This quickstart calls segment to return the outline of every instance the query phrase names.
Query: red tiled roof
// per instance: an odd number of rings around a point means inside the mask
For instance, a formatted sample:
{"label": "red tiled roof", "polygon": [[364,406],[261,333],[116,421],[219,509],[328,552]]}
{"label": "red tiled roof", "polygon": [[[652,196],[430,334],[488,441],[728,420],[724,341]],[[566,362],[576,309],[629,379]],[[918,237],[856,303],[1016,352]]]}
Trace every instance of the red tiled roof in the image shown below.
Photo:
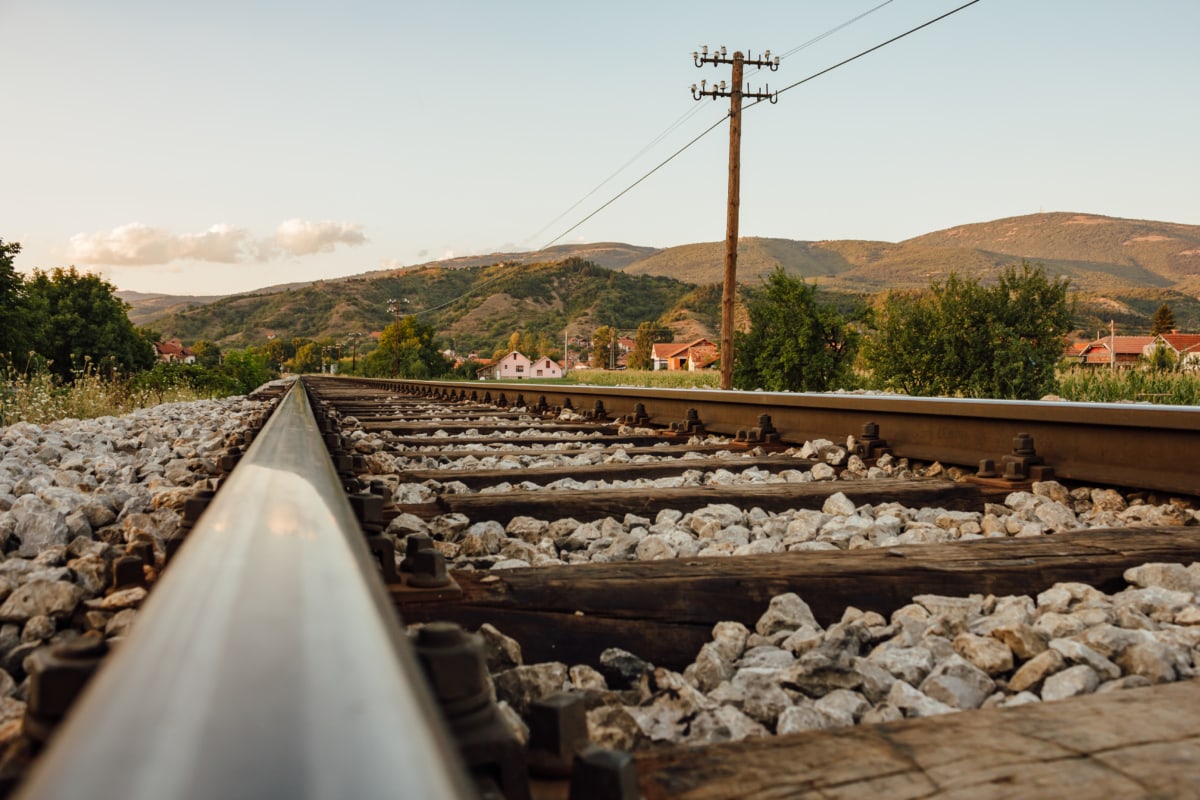
{"label": "red tiled roof", "polygon": [[1140,355],[1145,347],[1153,341],[1155,337],[1145,336],[1120,336],[1104,337],[1089,343],[1082,351],[1087,352],[1097,349],[1102,349],[1107,353],[1110,349],[1114,349],[1117,355],[1128,354]]}
{"label": "red tiled roof", "polygon": [[1161,334],[1161,338],[1177,351],[1182,352],[1192,350],[1200,346],[1200,334],[1186,334],[1172,333],[1170,334]]}
{"label": "red tiled roof", "polygon": [[681,355],[695,348],[703,346],[712,347],[716,347],[715,344],[706,338],[700,338],[689,343],[676,345],[676,349],[668,353],[668,357],[673,357]]}

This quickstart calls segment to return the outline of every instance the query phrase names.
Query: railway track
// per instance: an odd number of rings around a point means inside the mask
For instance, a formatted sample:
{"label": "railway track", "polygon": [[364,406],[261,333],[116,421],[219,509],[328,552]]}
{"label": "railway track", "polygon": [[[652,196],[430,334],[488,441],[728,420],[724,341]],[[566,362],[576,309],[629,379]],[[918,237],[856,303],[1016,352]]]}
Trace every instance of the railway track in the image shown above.
{"label": "railway track", "polygon": [[[1186,710],[1200,699],[1194,680],[1152,686],[1121,652],[1084,663],[1077,645],[1058,664],[1116,671],[1128,688],[1046,704],[999,707],[1017,676],[997,671],[987,678],[1002,701],[965,713],[795,733],[686,747],[652,744],[629,755],[611,730],[575,757],[599,717],[644,715],[706,683],[704,654],[719,651],[715,631],[745,630],[743,660],[790,651],[789,700],[807,713],[817,699],[872,695],[862,681],[841,686],[849,666],[795,670],[852,629],[864,658],[903,634],[917,598],[979,598],[972,626],[998,615],[996,598],[1025,595],[1053,603],[1057,585],[1093,587],[1085,602],[1064,599],[1060,617],[1078,616],[1126,588],[1128,571],[1143,564],[1200,562],[1200,528],[1185,499],[1199,496],[1200,419],[1195,410],[1102,406],[310,378],[290,392],[216,495],[146,603],[133,634],[100,673],[43,756],[21,796],[294,796],[721,797],[748,796],[1047,796],[1177,796],[1199,792],[1200,726]],[[810,643],[788,645],[763,621],[794,594],[804,597]],[[982,637],[943,608],[934,616],[958,652]],[[764,715],[715,711],[699,699],[682,727],[725,714],[724,731]],[[1117,493],[1103,488],[1048,498],[1078,485],[1135,488],[1134,505],[1106,508]],[[1175,678],[1190,678],[1198,640],[1178,652]],[[1028,663],[1069,637],[1065,629],[1016,659]],[[996,516],[1010,495],[1030,504],[1028,513]],[[1071,504],[1079,512],[1070,526],[1044,510]],[[1134,613],[1119,603],[1103,617],[1111,628]],[[410,640],[393,611],[406,623],[425,623]],[[485,633],[483,649],[463,629]],[[505,703],[490,705],[488,682]]]}

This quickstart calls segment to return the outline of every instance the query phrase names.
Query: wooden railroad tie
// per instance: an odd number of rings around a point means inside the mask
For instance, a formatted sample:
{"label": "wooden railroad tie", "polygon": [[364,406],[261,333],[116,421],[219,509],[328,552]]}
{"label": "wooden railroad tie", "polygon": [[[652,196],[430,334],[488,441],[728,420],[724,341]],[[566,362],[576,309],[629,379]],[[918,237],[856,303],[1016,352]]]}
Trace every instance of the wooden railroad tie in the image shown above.
{"label": "wooden railroad tie", "polygon": [[692,661],[718,621],[737,620],[752,628],[774,595],[793,591],[803,597],[822,626],[838,621],[848,605],[888,615],[917,595],[1036,594],[1059,582],[1083,582],[1108,593],[1124,589],[1123,571],[1146,562],[1189,563],[1200,560],[1200,530],[1193,528],[1144,528],[1131,535],[1128,529],[1102,529],[1058,534],[1032,539],[986,539],[959,543],[841,551],[792,552],[766,555],[538,567],[494,572],[455,572],[462,596],[449,604],[423,602],[392,593],[402,616],[408,622],[448,619],[473,629],[488,621],[519,641],[529,662],[557,660],[569,663],[595,663],[601,651],[610,646],[626,649],[657,665],[679,670]]}

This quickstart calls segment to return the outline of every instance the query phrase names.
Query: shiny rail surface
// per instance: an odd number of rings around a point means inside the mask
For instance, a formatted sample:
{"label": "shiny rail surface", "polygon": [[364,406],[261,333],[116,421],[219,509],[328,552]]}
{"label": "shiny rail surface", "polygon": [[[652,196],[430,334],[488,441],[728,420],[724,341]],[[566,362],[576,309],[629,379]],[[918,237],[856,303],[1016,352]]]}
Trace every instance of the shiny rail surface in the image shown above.
{"label": "shiny rail surface", "polygon": [[394,612],[314,420],[306,393],[296,382],[185,541],[139,614],[137,625],[95,677],[17,796],[25,798],[396,798],[475,797],[453,744],[426,691],[424,678]]}
{"label": "shiny rail surface", "polygon": [[609,416],[631,415],[637,403],[643,403],[650,423],[661,426],[684,419],[689,408],[695,408],[708,431],[728,435],[756,426],[759,414],[767,413],[785,443],[825,438],[836,441],[861,434],[864,423],[873,422],[897,456],[975,467],[984,457],[996,460],[1011,453],[1018,433],[1032,435],[1038,455],[1064,480],[1200,496],[1200,471],[1195,468],[1196,453],[1200,453],[1200,407],[1088,403],[922,398],[876,395],[787,393],[579,386],[559,384],[385,380],[342,377],[337,380],[392,387],[397,391],[498,399],[502,393],[511,404],[520,396],[531,405],[543,397],[549,405],[560,406],[569,398],[574,408],[585,412],[600,400]]}

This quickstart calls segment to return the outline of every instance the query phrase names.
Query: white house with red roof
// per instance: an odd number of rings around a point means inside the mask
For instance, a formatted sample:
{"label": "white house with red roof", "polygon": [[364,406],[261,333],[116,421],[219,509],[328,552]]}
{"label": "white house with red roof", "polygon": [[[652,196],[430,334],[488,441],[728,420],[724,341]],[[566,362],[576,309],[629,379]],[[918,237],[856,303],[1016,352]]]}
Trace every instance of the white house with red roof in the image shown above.
{"label": "white house with red roof", "polygon": [[1095,366],[1113,365],[1118,366],[1133,366],[1144,355],[1145,349],[1153,343],[1155,337],[1145,336],[1106,336],[1091,342],[1083,348],[1079,355],[1080,360],[1084,365]]}
{"label": "white house with red roof", "polygon": [[701,338],[688,343],[657,343],[652,346],[652,368],[656,370],[689,371],[706,368],[718,359],[718,346],[706,338]]}
{"label": "white house with red roof", "polygon": [[529,377],[534,379],[541,378],[560,378],[564,376],[565,370],[562,365],[547,356],[542,356],[531,363],[529,370]]}
{"label": "white house with red roof", "polygon": [[1143,355],[1149,358],[1158,347],[1166,348],[1172,355],[1175,361],[1182,368],[1190,370],[1200,369],[1200,334],[1184,334],[1173,332],[1168,334],[1158,334],[1143,348]]}
{"label": "white house with red roof", "polygon": [[194,364],[196,359],[194,353],[187,347],[182,344],[179,339],[175,338],[165,342],[158,342],[154,344],[157,360],[164,363],[177,363]]}

